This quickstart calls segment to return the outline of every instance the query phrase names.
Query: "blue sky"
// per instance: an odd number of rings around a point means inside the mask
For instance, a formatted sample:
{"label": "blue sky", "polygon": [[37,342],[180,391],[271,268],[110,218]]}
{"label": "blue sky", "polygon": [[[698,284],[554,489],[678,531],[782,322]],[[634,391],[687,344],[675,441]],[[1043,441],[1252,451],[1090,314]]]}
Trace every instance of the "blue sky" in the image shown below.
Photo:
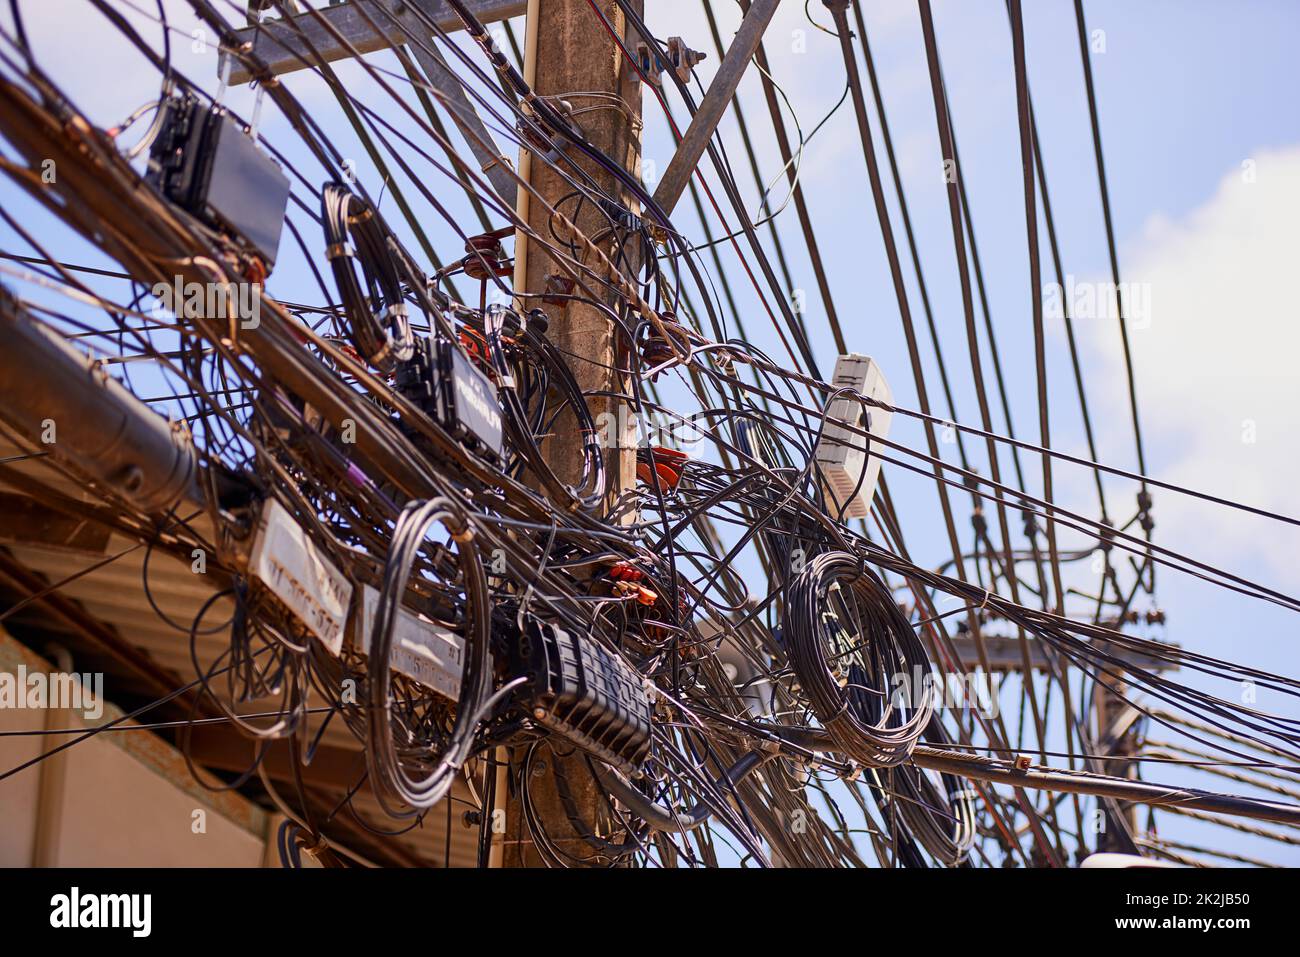
{"label": "blue sky", "polygon": [[[1104,49],[1092,54],[1122,277],[1150,290],[1150,324],[1131,330],[1150,474],[1292,514],[1300,388],[1291,369],[1300,332],[1292,280],[1300,209],[1300,115],[1293,104],[1300,77],[1293,47],[1300,30],[1300,5],[1286,2],[1090,2],[1085,5],[1090,29],[1104,31]],[[992,311],[1020,438],[1037,440],[1031,304],[1009,30],[1002,0],[934,2],[936,28]],[[954,381],[959,422],[978,425],[933,109],[915,3],[879,2],[863,7],[941,339]],[[801,177],[849,346],[880,361],[900,406],[917,408],[897,308],[875,219],[851,104],[843,104],[802,156]],[[1106,277],[1108,266],[1072,5],[1068,0],[1038,0],[1024,5],[1030,79],[1066,272],[1085,282]],[[109,126],[154,94],[155,74],[80,0],[24,3],[36,51],[93,119]],[[1286,674],[1297,673],[1293,615],[1171,572],[1162,572],[1156,597],[1170,624],[1151,635]],[[1287,592],[1300,590],[1295,530],[1156,492],[1157,541]],[[810,130],[840,97],[845,79],[837,41],[806,21],[803,3],[786,0],[766,36],[773,70],[804,130]],[[1136,469],[1116,323],[1098,318],[1076,323],[1102,458],[1120,467]],[[885,467],[915,559],[934,566],[947,556],[932,483]],[[1051,322],[1047,332],[1054,446],[1086,455],[1063,332]],[[832,368],[834,350],[791,206],[778,219],[797,287],[806,290],[809,326],[822,370]],[[677,35],[710,54],[698,73],[706,83],[718,62],[697,0],[650,2],[647,22],[660,36]],[[289,87],[320,116],[373,195],[379,181],[320,81],[298,74]],[[211,44],[189,37],[193,23],[183,4],[168,1],[180,67],[215,90],[216,60]],[[779,164],[758,79],[750,71],[740,92],[766,180],[776,177]],[[272,293],[300,302],[320,299],[299,254],[288,249],[271,282]],[[723,255],[755,342],[775,356],[778,342],[729,251]],[[1095,517],[1095,497],[1088,472],[1059,466],[1056,487],[1061,504]],[[662,171],[672,149],[656,103],[647,100],[644,154]],[[759,202],[731,116],[720,131],[751,212]],[[903,260],[934,404],[941,406],[938,380],[910,265]],[[278,115],[267,109],[261,131],[319,180]],[[1234,834],[1231,846],[1295,864],[1297,851]],[[1135,488],[1114,480],[1106,486],[1116,518],[1128,519]],[[432,174],[430,184],[465,223],[476,222],[445,180]],[[460,254],[460,240],[431,216],[426,224],[448,259]],[[69,239],[59,247],[72,260],[100,264],[102,256]],[[734,3],[714,4],[725,40],[740,19]],[[895,437],[923,449],[921,430],[895,416]],[[26,212],[31,205],[7,181],[0,185],[5,205]],[[234,88],[226,103],[247,115],[252,93]],[[338,67],[348,86],[368,82],[359,66]],[[678,218],[686,232],[700,236],[687,200]],[[1195,842],[1205,836],[1197,824],[1169,824]],[[1038,460],[1025,458],[1031,492],[1038,490]],[[1260,696],[1259,706],[1296,713],[1285,701]],[[959,527],[968,528],[967,505],[954,495]],[[830,24],[819,2],[809,8],[817,24]],[[45,238],[62,234],[33,212]],[[17,238],[0,229],[4,249],[18,250]],[[146,37],[157,37],[157,26],[135,17]],[[398,111],[378,101],[375,109],[396,122]],[[1157,770],[1149,775],[1175,781],[1191,778]],[[978,463],[984,446],[968,445]]]}
{"label": "blue sky", "polygon": [[[1131,328],[1149,471],[1156,476],[1292,514],[1296,379],[1267,358],[1292,340],[1296,310],[1280,250],[1295,250],[1300,119],[1287,102],[1298,72],[1290,44],[1300,26],[1300,9],[1286,3],[1093,3],[1086,6],[1090,31],[1104,30],[1104,50],[1092,54],[1122,277],[1150,288],[1150,328]],[[1002,3],[934,3],[937,34],[993,314],[1019,436],[1037,440],[1031,306],[1009,30]],[[979,422],[966,356],[961,302],[920,27],[914,4],[867,4],[864,10],[941,339],[956,384],[959,421]],[[898,314],[872,209],[853,115],[846,107],[835,116],[809,148],[804,184],[850,347],[880,359],[900,404],[916,408]],[[1065,270],[1083,281],[1107,276],[1108,265],[1072,3],[1026,3],[1026,34],[1031,85]],[[1294,674],[1291,614],[1166,571],[1156,593],[1170,626],[1150,633],[1198,650]],[[1296,587],[1294,530],[1156,492],[1157,541],[1287,591]],[[1115,321],[1075,321],[1103,461],[1136,469]],[[784,6],[767,40],[775,71],[808,128],[839,96],[843,76],[834,39],[808,29],[806,54],[793,53],[779,38],[805,26],[798,4]],[[890,472],[910,547],[938,562],[947,552],[931,483]],[[1053,446],[1086,455],[1063,334],[1058,323],[1048,329]],[[1086,472],[1057,468],[1058,500],[1087,515],[1097,514]],[[1135,490],[1130,482],[1107,482],[1112,511],[1127,519]],[[762,128],[761,93],[753,77],[742,90],[751,129]],[[817,297],[809,266],[794,266],[809,290],[810,325],[817,328]],[[1164,818],[1161,831],[1205,837],[1198,827]],[[788,216],[787,253],[798,259],[794,216]],[[1269,847],[1267,859],[1298,861],[1292,849]],[[1294,713],[1288,702],[1260,696],[1259,706]],[[1038,461],[1025,458],[1031,492],[1038,487]],[[939,405],[936,366],[927,365],[932,403]],[[824,333],[818,357],[829,365],[834,347]],[[1192,779],[1156,768],[1147,776],[1174,781]],[[1256,424],[1254,444],[1240,441],[1247,419]],[[734,136],[728,151],[739,170],[743,155]],[[915,321],[922,316],[907,264]],[[1229,842],[1242,849],[1258,845],[1242,837]]]}

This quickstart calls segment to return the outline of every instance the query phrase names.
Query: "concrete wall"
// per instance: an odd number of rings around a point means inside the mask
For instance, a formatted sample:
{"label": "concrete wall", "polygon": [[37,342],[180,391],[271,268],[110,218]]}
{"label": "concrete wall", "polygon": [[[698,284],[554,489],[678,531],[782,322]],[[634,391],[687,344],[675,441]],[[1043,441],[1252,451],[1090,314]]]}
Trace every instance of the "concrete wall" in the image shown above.
{"label": "concrete wall", "polygon": [[[0,867],[46,866],[279,866],[267,813],[237,794],[209,792],[192,779],[182,755],[150,730],[107,731],[0,782]],[[0,707],[0,732],[86,726],[83,714],[64,710]],[[0,774],[73,736],[0,735]],[[0,671],[15,675],[21,663],[31,673],[55,668],[0,629]],[[106,702],[97,726],[120,716],[122,712]]]}

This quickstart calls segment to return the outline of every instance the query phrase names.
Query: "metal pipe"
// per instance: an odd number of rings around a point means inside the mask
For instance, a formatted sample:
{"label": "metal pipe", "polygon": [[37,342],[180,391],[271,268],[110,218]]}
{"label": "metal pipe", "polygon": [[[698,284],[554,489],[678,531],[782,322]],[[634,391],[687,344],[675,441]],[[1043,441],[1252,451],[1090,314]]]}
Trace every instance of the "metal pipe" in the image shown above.
{"label": "metal pipe", "polygon": [[151,515],[164,514],[183,501],[201,506],[203,496],[197,481],[197,459],[188,432],[154,412],[105,371],[99,363],[72,347],[51,328],[33,319],[15,296],[0,286],[0,389],[0,415],[25,437],[58,459],[72,464],[98,482]]}
{"label": "metal pipe", "polygon": [[[1022,768],[1003,760],[917,744],[909,759],[910,763],[922,768],[993,783],[1065,793],[1090,795],[1149,805],[1185,808],[1300,826],[1300,805],[1148,782],[1088,772],[1063,770],[1032,765]],[[763,726],[789,743],[808,751],[830,753],[840,750],[828,733],[820,729]]]}
{"label": "metal pipe", "polygon": [[[57,866],[69,756],[65,753],[57,753],[45,758],[38,766],[38,799],[33,834],[32,867],[41,868]],[[70,708],[55,707],[52,695],[45,712],[45,730],[79,727],[78,714]],[[46,651],[55,660],[49,672],[52,679],[57,674],[69,675],[73,673],[73,660],[70,652],[62,645],[53,642]],[[57,736],[49,736],[43,744],[43,753],[48,754],[58,741]]]}
{"label": "metal pipe", "polygon": [[1300,826],[1300,806],[1291,804],[1134,780],[1080,771],[1056,770],[1032,765],[1022,770],[1009,763],[989,758],[918,745],[913,754],[913,761],[917,766],[990,782],[1060,792],[1093,795],[1155,806],[1175,806]]}

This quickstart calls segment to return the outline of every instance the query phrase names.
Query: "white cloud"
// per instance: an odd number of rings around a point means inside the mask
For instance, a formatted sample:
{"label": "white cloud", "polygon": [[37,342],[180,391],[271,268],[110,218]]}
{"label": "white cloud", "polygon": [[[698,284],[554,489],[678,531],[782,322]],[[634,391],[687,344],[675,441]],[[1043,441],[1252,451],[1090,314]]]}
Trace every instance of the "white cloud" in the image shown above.
{"label": "white cloud", "polygon": [[[1149,283],[1151,321],[1148,327],[1130,330],[1150,470],[1155,477],[1286,514],[1300,517],[1300,305],[1295,292],[1300,269],[1300,145],[1252,156],[1253,165],[1228,172],[1209,201],[1177,221],[1155,216],[1122,254],[1125,283]],[[1156,494],[1157,541],[1228,569],[1249,569],[1293,593],[1300,584],[1300,530],[1166,492]],[[1087,337],[1104,355],[1100,394],[1108,405],[1111,437],[1129,436],[1127,398],[1121,347],[1113,323],[1101,321]],[[1131,446],[1110,445],[1113,460],[1131,462]]]}

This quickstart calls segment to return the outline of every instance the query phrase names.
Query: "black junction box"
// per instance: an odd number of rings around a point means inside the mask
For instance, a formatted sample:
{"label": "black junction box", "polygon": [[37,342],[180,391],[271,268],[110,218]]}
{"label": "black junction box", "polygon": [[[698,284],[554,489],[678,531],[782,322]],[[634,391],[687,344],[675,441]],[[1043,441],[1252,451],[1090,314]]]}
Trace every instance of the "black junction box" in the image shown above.
{"label": "black junction box", "polygon": [[268,271],[274,266],[291,188],[288,177],[225,110],[209,107],[192,96],[169,99],[161,108],[165,112],[161,129],[152,147],[146,180],[159,189],[168,199],[212,227],[243,243],[263,260]]}

